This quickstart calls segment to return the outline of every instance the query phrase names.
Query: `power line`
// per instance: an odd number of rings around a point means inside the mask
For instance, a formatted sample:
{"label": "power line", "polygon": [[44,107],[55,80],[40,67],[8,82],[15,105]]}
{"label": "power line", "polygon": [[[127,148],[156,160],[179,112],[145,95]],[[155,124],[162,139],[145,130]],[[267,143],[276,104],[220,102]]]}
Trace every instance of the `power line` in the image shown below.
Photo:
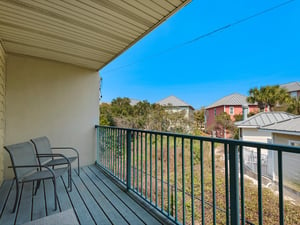
{"label": "power line", "polygon": [[125,68],[136,64],[143,61],[165,54],[169,52],[187,45],[189,45],[198,41],[202,39],[228,29],[232,27],[248,21],[255,18],[263,15],[270,12],[285,6],[297,0],[289,0],[287,1],[286,1],[266,9],[258,12],[246,17],[240,19],[234,22],[218,28],[204,34],[202,34],[193,39],[187,41],[176,45],[166,49],[158,53],[149,56],[128,64],[118,67],[117,67],[105,72],[107,73]]}

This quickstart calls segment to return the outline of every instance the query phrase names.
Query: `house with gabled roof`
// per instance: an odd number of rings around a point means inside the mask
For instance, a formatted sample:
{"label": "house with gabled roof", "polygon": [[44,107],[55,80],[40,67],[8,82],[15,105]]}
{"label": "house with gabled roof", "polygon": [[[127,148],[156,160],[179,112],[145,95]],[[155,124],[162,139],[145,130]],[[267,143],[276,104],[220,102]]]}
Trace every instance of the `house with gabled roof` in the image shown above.
{"label": "house with gabled roof", "polygon": [[300,96],[300,82],[296,81],[297,82],[292,82],[284,84],[281,84],[280,87],[286,89],[288,93],[289,93],[291,97],[295,97],[299,98]]}
{"label": "house with gabled roof", "polygon": [[180,112],[185,111],[185,115],[184,113],[185,118],[189,120],[193,118],[194,108],[194,107],[180,99],[172,95],[161,100],[155,103],[166,107],[168,111],[176,112]]}
{"label": "house with gabled roof", "polygon": [[[295,116],[284,120],[260,127],[259,131],[267,133],[268,131],[272,138],[274,144],[298,146],[300,152],[300,116]],[[286,185],[290,187],[288,188],[294,189],[295,185],[299,186],[300,174],[300,155],[292,153],[283,153],[282,156],[283,176],[285,180]],[[276,151],[270,151],[272,156],[272,162],[271,160],[272,165],[278,165],[278,155]],[[278,169],[276,166],[272,166],[273,172],[273,180],[278,180]]]}
{"label": "house with gabled roof", "polygon": [[[243,106],[247,105],[248,107],[248,113],[254,113],[259,112],[259,108],[258,108],[257,104],[249,104],[247,101],[247,96],[236,93],[229,95],[222,98],[210,105],[205,108],[205,117],[206,129],[209,130],[213,130],[213,126],[215,125],[215,120],[217,116],[224,112],[225,112],[230,115],[231,118],[234,122],[234,115],[238,115],[243,113]],[[216,134],[216,136],[225,137],[221,134]]]}
{"label": "house with gabled roof", "polygon": [[271,133],[266,131],[260,130],[260,128],[271,125],[272,124],[276,124],[282,121],[283,121],[295,118],[296,116],[292,114],[285,112],[261,112],[245,120],[237,122],[235,124],[239,129],[239,131],[240,139],[246,141],[252,141],[268,143],[272,143],[272,135]]}

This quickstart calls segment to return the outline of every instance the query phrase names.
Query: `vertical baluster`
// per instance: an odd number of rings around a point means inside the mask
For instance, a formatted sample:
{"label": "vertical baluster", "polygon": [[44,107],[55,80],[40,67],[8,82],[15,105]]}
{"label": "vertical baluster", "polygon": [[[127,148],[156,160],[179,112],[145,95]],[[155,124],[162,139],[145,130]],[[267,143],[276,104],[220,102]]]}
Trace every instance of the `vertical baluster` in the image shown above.
{"label": "vertical baluster", "polygon": [[141,132],[140,145],[141,145],[140,147],[141,151],[141,155],[140,166],[141,167],[140,170],[141,171],[140,174],[141,186],[140,190],[141,188],[140,193],[142,197],[143,195],[143,159],[144,161],[143,156],[143,132]]}
{"label": "vertical baluster", "polygon": [[139,193],[139,138],[140,132],[135,133],[137,134],[136,139],[136,172],[137,170],[136,177],[136,189]]}
{"label": "vertical baluster", "polygon": [[215,177],[215,146],[214,148],[215,143],[213,142],[211,142],[211,157],[212,163],[211,161],[212,165],[212,187],[213,203],[213,224],[215,225],[216,223],[216,194]]}
{"label": "vertical baluster", "polygon": [[241,224],[245,224],[245,211],[244,198],[245,200],[244,191],[244,168],[243,163],[244,165],[243,154],[243,146],[239,146],[240,152],[239,150],[240,156],[240,187],[241,194],[240,192],[241,198]]}
{"label": "vertical baluster", "polygon": [[280,221],[280,225],[284,225],[284,205],[283,188],[283,170],[282,153],[281,151],[278,151],[278,172],[279,196],[279,207]]}
{"label": "vertical baluster", "polygon": [[163,135],[160,135],[161,143],[161,211],[165,210],[164,209],[164,204],[163,206],[164,202],[164,182],[163,177],[164,179],[163,172],[163,165],[164,167],[163,162]]}
{"label": "vertical baluster", "polygon": [[201,139],[200,144],[200,161],[201,177],[201,208],[202,220],[202,224],[204,225],[205,223],[205,204],[204,187],[204,163],[203,146],[203,142]]}
{"label": "vertical baluster", "polygon": [[170,164],[169,166],[170,162],[170,153],[169,138],[170,138],[168,134],[167,136],[167,190],[168,202],[167,200],[168,206],[168,216],[170,216]]}
{"label": "vertical baluster", "polygon": [[258,205],[259,221],[259,225],[262,225],[263,223],[263,216],[262,199],[262,184],[261,167],[261,148],[257,148],[257,167],[258,185]]}
{"label": "vertical baluster", "polygon": [[127,186],[127,190],[130,190],[131,188],[131,136],[132,132],[129,130],[127,130],[126,137],[127,140],[126,141],[127,144],[126,149],[127,153],[126,156],[127,160],[126,158],[127,166],[127,182],[126,180]]}
{"label": "vertical baluster", "polygon": [[183,137],[182,138],[182,200],[183,212],[183,216],[182,223],[185,224],[186,224],[185,219],[185,206],[186,208],[185,199],[185,164],[184,159],[185,161],[184,152],[184,141],[185,141]]}
{"label": "vertical baluster", "polygon": [[229,225],[230,220],[229,217],[229,210],[230,212],[229,203],[229,186],[228,181],[229,177],[228,170],[228,144],[224,144],[224,148],[225,162],[225,185],[226,201],[226,225]]}
{"label": "vertical baluster", "polygon": [[150,134],[150,200],[151,204],[153,202],[152,195],[152,178],[153,180],[152,173],[152,156],[153,158],[152,153],[152,134]]}
{"label": "vertical baluster", "polygon": [[195,223],[194,206],[194,163],[193,158],[194,160],[193,149],[193,139],[190,139],[190,162],[191,166],[190,170],[191,174],[191,199],[192,215],[192,225],[196,224]]}
{"label": "vertical baluster", "polygon": [[158,162],[157,149],[157,134],[155,134],[155,205],[157,208],[158,204],[158,180],[157,182],[158,174],[158,167],[157,162],[158,164],[157,160]]}
{"label": "vertical baluster", "polygon": [[175,203],[175,220],[177,223],[178,219],[178,202],[177,185],[177,151],[176,136],[174,136],[174,183],[175,189],[174,187]]}
{"label": "vertical baluster", "polygon": [[132,133],[133,143],[132,142],[133,150],[132,148],[133,157],[132,155],[133,159],[132,162],[133,178],[133,190],[135,190],[135,189],[136,185],[135,187],[136,181],[135,183],[136,177],[136,164],[135,166],[136,162],[136,148],[135,144],[136,140],[136,133],[134,130]]}
{"label": "vertical baluster", "polygon": [[148,135],[149,134],[145,133],[145,196],[147,200],[148,198],[148,184],[147,179],[148,181],[148,176],[147,172],[148,174],[147,168],[148,170],[147,166],[148,160],[148,154],[147,150],[148,146]]}

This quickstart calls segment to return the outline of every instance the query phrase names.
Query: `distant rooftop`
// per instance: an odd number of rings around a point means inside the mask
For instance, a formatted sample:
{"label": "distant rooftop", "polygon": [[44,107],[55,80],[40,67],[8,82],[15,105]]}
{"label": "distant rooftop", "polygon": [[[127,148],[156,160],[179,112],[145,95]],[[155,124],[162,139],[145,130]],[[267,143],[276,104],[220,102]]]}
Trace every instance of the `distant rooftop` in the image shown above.
{"label": "distant rooftop", "polygon": [[282,121],[265,126],[261,127],[262,130],[272,131],[272,132],[276,133],[295,134],[300,135],[300,116],[294,116],[296,117],[292,118]]}
{"label": "distant rooftop", "polygon": [[230,95],[229,95],[222,98],[212,104],[207,107],[206,108],[206,109],[215,107],[219,106],[228,105],[233,105],[231,106],[238,105],[243,105],[248,104],[247,100],[247,96],[241,94],[235,93]]}
{"label": "distant rooftop", "polygon": [[296,81],[297,82],[292,82],[285,84],[281,84],[280,87],[283,88],[287,89],[288,92],[300,91],[300,82]]}
{"label": "distant rooftop", "polygon": [[182,100],[174,96],[170,96],[168,97],[163,99],[155,103],[165,106],[171,105],[177,107],[192,107],[190,108],[194,109],[193,107]]}
{"label": "distant rooftop", "polygon": [[130,105],[133,106],[139,103],[140,101],[141,103],[141,100],[135,99],[130,99]]}
{"label": "distant rooftop", "polygon": [[243,121],[236,122],[235,125],[240,128],[245,127],[259,128],[260,127],[265,126],[283,121],[286,121],[284,120],[295,118],[296,116],[292,114],[284,112],[261,112]]}

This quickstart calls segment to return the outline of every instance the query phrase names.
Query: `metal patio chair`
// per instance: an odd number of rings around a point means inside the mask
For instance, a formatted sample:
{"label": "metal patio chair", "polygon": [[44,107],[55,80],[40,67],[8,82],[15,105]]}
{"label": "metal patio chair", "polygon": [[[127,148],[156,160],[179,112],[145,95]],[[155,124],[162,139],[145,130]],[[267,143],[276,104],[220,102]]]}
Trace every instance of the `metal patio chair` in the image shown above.
{"label": "metal patio chair", "polygon": [[53,184],[54,188],[54,210],[57,211],[57,201],[56,182],[56,178],[62,176],[67,170],[70,166],[57,169],[54,170],[48,166],[42,165],[38,163],[33,144],[30,141],[21,143],[5,146],[4,147],[8,152],[11,158],[12,166],[8,166],[13,169],[15,175],[16,185],[16,196],[14,205],[13,209],[13,213],[15,212],[17,204],[19,197],[19,183],[32,182],[37,181],[37,187],[36,185],[35,195],[41,180],[52,179]]}
{"label": "metal patio chair", "polygon": [[[34,144],[39,162],[41,165],[50,166],[54,167],[71,163],[77,159],[78,172],[77,172],[80,177],[79,153],[75,148],[71,147],[51,147],[49,139],[45,136],[42,137],[35,138],[30,141]],[[52,149],[65,150],[72,150],[76,154],[75,156],[67,157],[64,155],[60,153],[53,153]],[[70,184],[70,192],[72,189],[71,177],[72,175],[71,168],[70,166],[68,173],[68,177]]]}

